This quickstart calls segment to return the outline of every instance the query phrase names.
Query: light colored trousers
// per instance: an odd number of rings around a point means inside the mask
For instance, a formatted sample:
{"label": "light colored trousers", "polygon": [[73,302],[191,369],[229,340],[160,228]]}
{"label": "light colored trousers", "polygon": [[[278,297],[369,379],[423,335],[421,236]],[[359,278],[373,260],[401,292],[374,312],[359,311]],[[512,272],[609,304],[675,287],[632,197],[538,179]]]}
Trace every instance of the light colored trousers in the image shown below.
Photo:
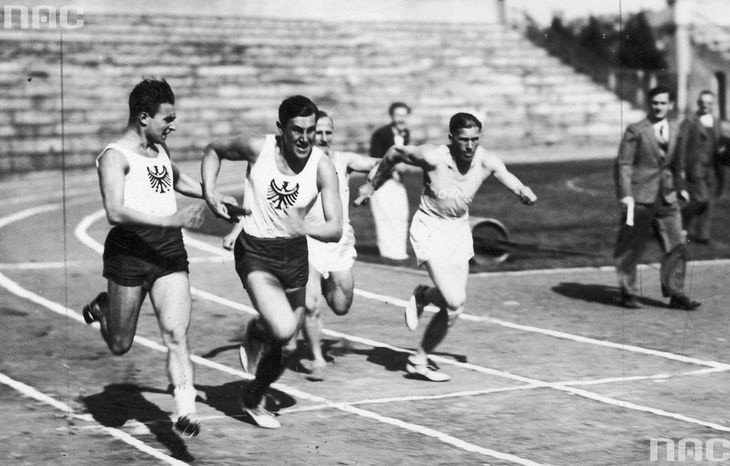
{"label": "light colored trousers", "polygon": [[397,260],[403,260],[408,258],[407,251],[408,224],[409,214],[408,202],[406,189],[400,181],[389,179],[371,196],[370,203],[375,225],[378,246],[381,257]]}

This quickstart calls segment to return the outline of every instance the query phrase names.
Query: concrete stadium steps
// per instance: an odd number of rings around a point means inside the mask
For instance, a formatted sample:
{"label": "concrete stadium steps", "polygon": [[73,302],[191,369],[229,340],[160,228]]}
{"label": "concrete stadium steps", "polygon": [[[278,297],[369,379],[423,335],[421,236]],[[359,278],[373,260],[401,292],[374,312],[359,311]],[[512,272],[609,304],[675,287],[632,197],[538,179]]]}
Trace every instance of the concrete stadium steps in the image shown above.
{"label": "concrete stadium steps", "polygon": [[[84,28],[64,32],[62,51],[58,30],[0,29],[0,83],[6,91],[0,98],[0,170],[39,168],[59,157],[62,130],[67,163],[89,165],[102,146],[121,131],[126,119],[128,91],[143,75],[166,77],[177,94],[178,131],[168,141],[177,156],[197,157],[208,140],[238,132],[274,132],[277,106],[283,97],[297,93],[311,96],[337,119],[337,146],[366,153],[371,131],[387,121],[386,108],[392,100],[405,100],[413,106],[412,124],[414,141],[446,142],[447,120],[456,111],[473,111],[485,120],[485,147],[510,148],[539,144],[617,142],[624,124],[642,116],[586,77],[577,74],[509,28],[495,24],[465,24],[361,22],[328,22],[241,18],[198,18],[175,16],[86,15]],[[61,51],[63,55],[63,127],[61,123]]]}

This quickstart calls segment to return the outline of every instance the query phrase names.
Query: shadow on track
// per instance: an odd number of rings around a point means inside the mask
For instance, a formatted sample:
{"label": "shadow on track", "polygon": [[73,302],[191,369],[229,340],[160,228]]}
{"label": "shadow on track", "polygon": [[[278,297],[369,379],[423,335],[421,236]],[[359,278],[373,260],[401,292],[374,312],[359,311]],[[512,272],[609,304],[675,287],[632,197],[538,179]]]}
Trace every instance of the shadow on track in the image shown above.
{"label": "shadow on track", "polygon": [[168,449],[173,457],[181,461],[190,462],[195,459],[188,450],[183,439],[175,432],[169,413],[161,409],[155,404],[144,398],[142,392],[163,393],[170,393],[169,391],[146,387],[142,387],[131,383],[106,385],[101,393],[85,396],[80,399],[94,419],[101,424],[108,427],[121,428],[128,420],[135,420],[146,425],[157,441]]}

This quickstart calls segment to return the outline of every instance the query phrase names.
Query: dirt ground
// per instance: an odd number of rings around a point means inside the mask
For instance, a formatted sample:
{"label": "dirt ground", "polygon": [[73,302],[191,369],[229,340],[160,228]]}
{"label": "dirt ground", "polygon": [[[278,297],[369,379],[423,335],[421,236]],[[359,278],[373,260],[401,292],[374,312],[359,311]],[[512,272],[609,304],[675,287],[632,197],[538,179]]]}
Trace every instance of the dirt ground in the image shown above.
{"label": "dirt ground", "polygon": [[[649,461],[651,439],[696,439],[703,444],[728,437],[730,410],[724,400],[730,376],[726,279],[730,263],[721,260],[690,263],[687,287],[704,305],[694,313],[670,310],[660,295],[657,268],[648,265],[641,272],[644,308],[630,311],[616,306],[618,294],[612,269],[599,268],[532,270],[473,274],[470,278],[466,313],[438,349],[437,361],[453,380],[438,385],[406,377],[404,361],[419,339],[403,325],[402,305],[415,285],[429,280],[421,270],[360,262],[355,267],[357,294],[350,314],[341,318],[325,313],[325,348],[330,361],[326,382],[306,382],[304,367],[310,354],[301,342],[294,361],[269,396],[269,407],[278,412],[283,428],[274,432],[255,428],[238,407],[237,395],[246,380],[236,358],[243,324],[251,317],[250,304],[235,275],[230,257],[216,250],[223,227],[210,221],[204,230],[188,235],[210,247],[189,246],[194,305],[189,341],[196,358],[196,384],[204,431],[195,439],[180,438],[171,425],[173,411],[156,322],[149,304],[145,304],[133,350],[121,357],[110,356],[96,329],[79,322],[80,307],[104,287],[98,250],[107,230],[93,172],[58,177],[37,175],[0,182],[0,301],[0,405],[7,421],[0,435],[0,456],[5,464],[283,464],[352,465],[471,464],[638,465],[673,464],[662,451],[658,461]],[[712,464],[706,452],[696,464]]]}

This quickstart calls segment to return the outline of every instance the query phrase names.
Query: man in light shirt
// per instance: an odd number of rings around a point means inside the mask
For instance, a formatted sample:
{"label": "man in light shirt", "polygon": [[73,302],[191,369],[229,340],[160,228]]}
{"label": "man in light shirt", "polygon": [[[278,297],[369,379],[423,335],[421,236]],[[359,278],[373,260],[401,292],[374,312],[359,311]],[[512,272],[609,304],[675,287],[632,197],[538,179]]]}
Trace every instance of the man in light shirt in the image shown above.
{"label": "man in light shirt", "polygon": [[[408,259],[407,246],[409,211],[407,192],[401,180],[401,174],[397,170],[370,199],[370,204],[376,231],[377,246],[382,257],[397,261],[402,261]],[[374,132],[371,137],[369,155],[374,158],[382,158],[388,149],[394,145],[410,145],[410,132],[408,128],[408,119],[412,109],[404,102],[393,102],[389,108],[391,123],[381,127]]]}
{"label": "man in light shirt", "polygon": [[684,293],[684,287],[687,257],[685,236],[682,227],[678,196],[687,200],[683,177],[683,160],[679,153],[679,132],[676,123],[667,119],[673,103],[669,89],[664,86],[656,86],[649,91],[649,111],[647,117],[641,121],[628,126],[621,142],[615,168],[617,196],[622,209],[622,218],[614,254],[619,284],[621,289],[621,306],[632,309],[641,307],[638,300],[637,265],[641,258],[648,240],[652,235],[660,241],[663,253],[660,272],[662,295],[670,298],[669,307],[688,311],[696,309],[701,303],[689,299]]}

